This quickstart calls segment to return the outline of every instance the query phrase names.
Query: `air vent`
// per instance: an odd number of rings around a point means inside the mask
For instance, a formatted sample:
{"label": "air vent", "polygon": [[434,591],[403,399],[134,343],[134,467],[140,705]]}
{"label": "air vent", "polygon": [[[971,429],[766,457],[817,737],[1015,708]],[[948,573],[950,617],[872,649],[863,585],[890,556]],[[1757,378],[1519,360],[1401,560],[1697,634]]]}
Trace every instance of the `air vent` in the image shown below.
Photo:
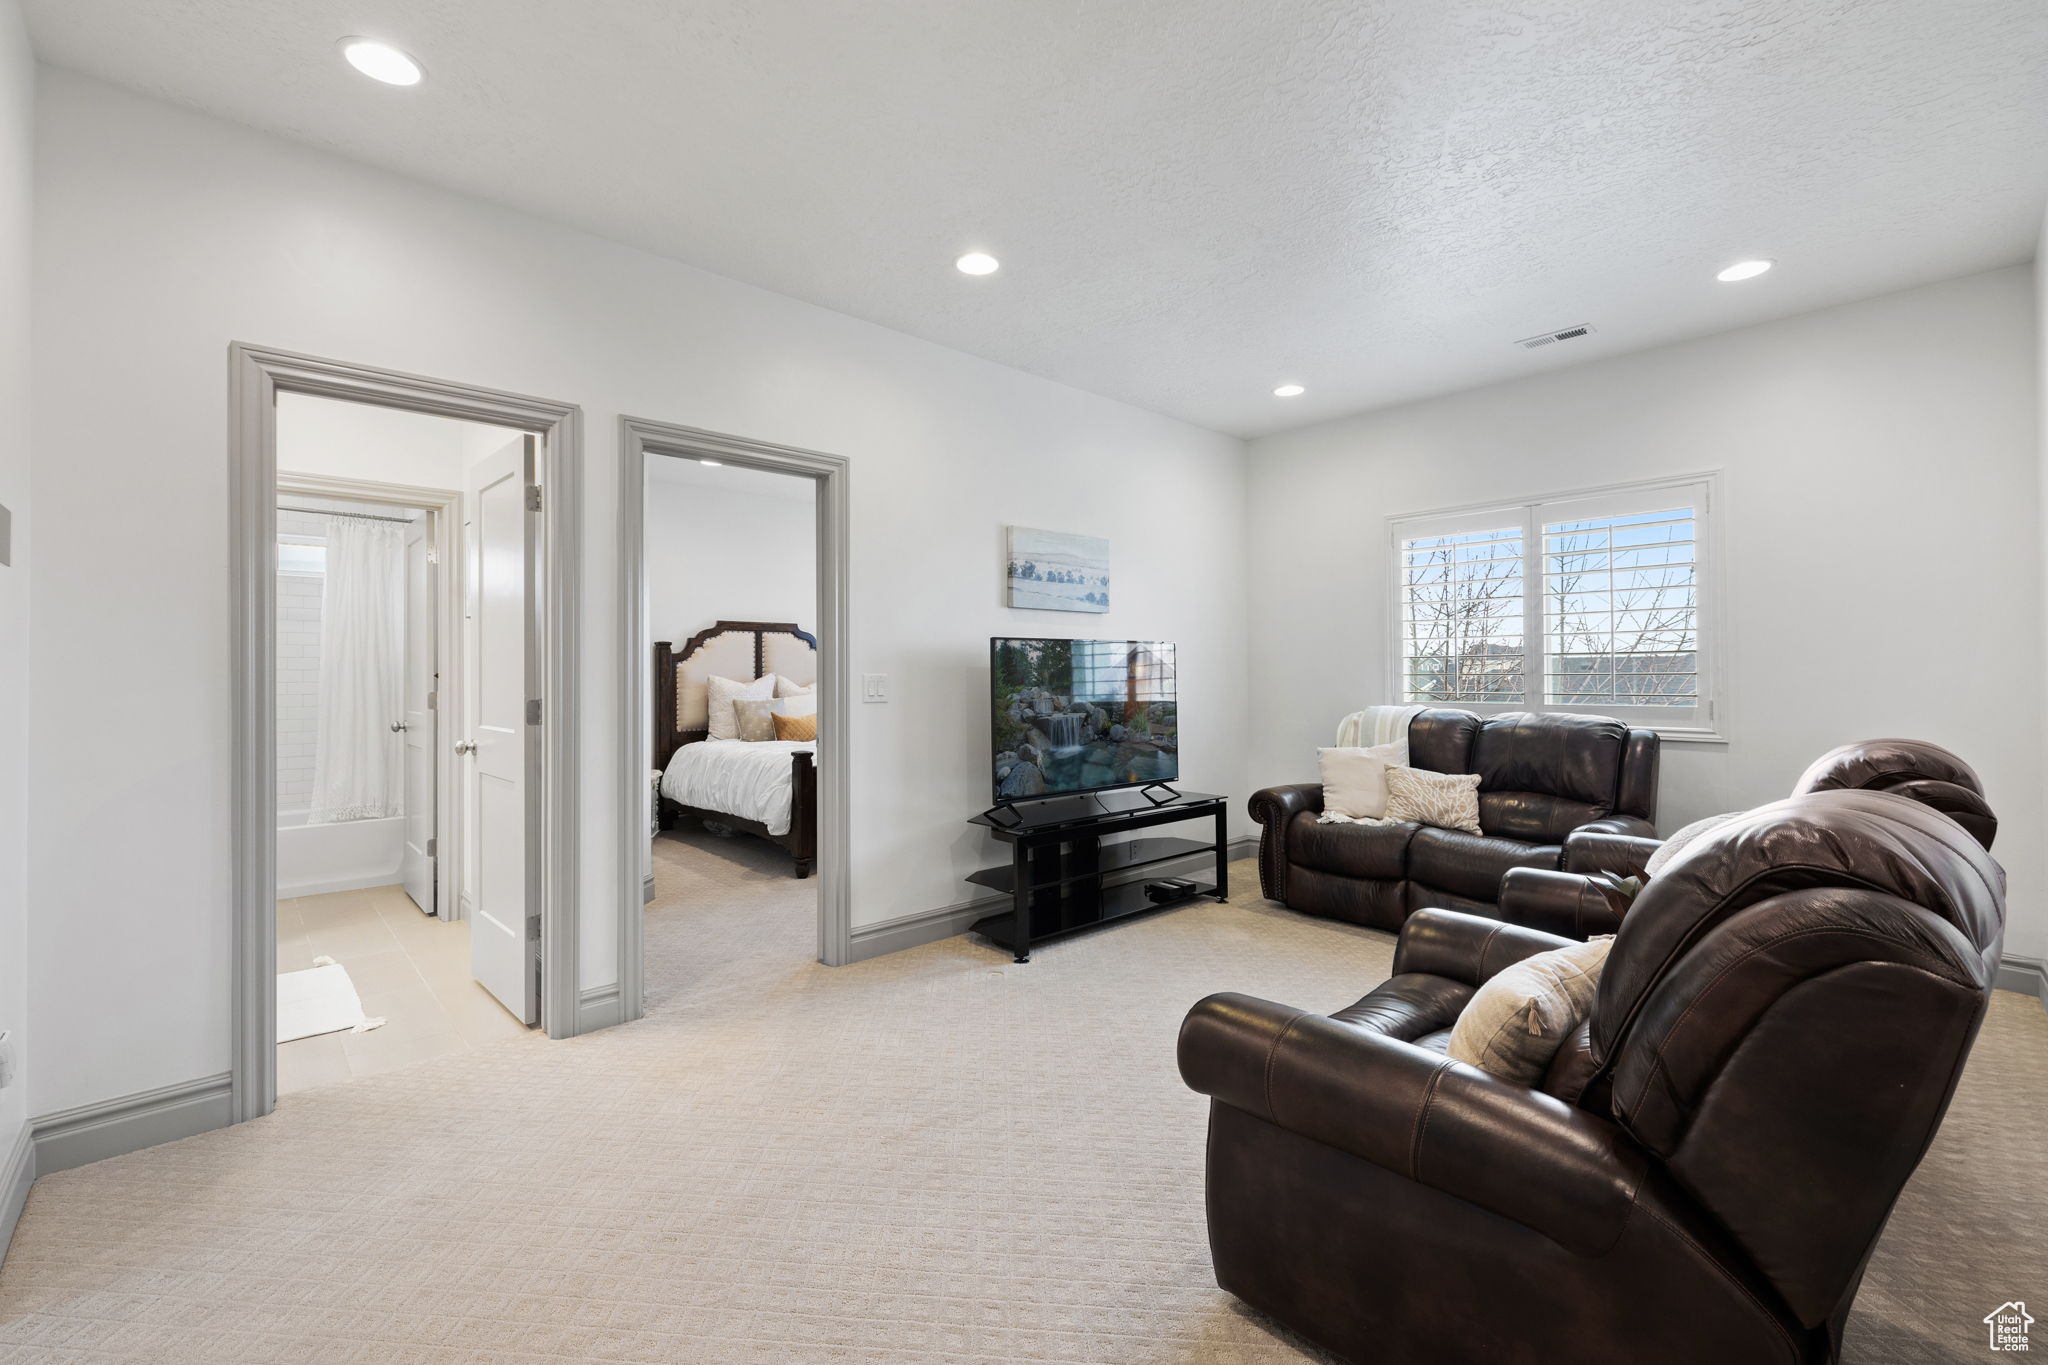
{"label": "air vent", "polygon": [[1595,330],[1591,325],[1583,324],[1523,339],[1515,343],[1526,349],[1533,349],[1589,335]]}

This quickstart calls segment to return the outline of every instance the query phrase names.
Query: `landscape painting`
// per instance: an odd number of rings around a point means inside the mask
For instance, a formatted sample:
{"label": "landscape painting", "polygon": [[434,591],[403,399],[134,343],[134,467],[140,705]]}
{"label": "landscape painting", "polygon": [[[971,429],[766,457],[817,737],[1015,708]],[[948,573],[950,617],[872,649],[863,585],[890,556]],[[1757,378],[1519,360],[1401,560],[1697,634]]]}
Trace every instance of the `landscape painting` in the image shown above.
{"label": "landscape painting", "polygon": [[1008,532],[1008,605],[1015,608],[1101,613],[1109,610],[1109,542],[1105,539],[1012,526]]}

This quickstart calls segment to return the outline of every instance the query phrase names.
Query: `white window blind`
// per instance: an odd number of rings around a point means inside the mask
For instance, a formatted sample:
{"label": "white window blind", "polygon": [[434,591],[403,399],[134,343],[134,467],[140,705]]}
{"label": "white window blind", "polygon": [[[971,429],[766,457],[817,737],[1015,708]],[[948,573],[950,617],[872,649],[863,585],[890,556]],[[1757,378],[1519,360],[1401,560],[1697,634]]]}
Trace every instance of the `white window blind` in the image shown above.
{"label": "white window blind", "polygon": [[1712,594],[1706,528],[1712,502],[1712,479],[1700,479],[1549,498],[1511,506],[1391,519],[1398,598],[1395,695],[1411,702],[1481,709],[1595,712],[1673,732],[1713,730],[1711,642],[1705,608]]}

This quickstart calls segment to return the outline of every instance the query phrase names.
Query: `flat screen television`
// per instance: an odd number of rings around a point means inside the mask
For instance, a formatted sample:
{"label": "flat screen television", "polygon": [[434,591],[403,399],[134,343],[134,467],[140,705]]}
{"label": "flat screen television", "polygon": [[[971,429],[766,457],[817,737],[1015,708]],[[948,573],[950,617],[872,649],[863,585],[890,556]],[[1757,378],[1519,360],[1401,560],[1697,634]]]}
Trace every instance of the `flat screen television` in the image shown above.
{"label": "flat screen television", "polygon": [[1175,646],[1165,641],[1114,641],[996,637],[991,640],[993,793],[997,803],[1175,781],[1179,776]]}

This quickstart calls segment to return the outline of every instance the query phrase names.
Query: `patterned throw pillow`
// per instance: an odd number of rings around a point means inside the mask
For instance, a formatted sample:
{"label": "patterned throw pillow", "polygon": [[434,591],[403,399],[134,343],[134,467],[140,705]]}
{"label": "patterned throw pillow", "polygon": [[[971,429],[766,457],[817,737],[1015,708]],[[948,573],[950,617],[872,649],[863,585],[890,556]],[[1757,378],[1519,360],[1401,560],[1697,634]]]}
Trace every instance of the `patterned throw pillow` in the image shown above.
{"label": "patterned throw pillow", "polygon": [[736,738],[745,742],[762,742],[776,739],[773,715],[774,701],[767,699],[750,699],[733,702],[736,719]]}
{"label": "patterned throw pillow", "polygon": [[772,698],[776,675],[770,674],[749,682],[716,676],[707,678],[707,737],[714,740],[731,740],[737,738],[737,719],[733,703],[741,701]]}
{"label": "patterned throw pillow", "polygon": [[1480,778],[1478,774],[1446,774],[1406,767],[1388,768],[1386,776],[1388,791],[1386,818],[1396,821],[1408,821],[1480,835],[1483,831],[1480,825],[1477,797]]}
{"label": "patterned throw pillow", "polygon": [[1446,1055],[1508,1081],[1532,1085],[1542,1077],[1566,1038],[1590,1014],[1613,936],[1605,936],[1532,956],[1499,972],[1479,988],[1457,1018]]}
{"label": "patterned throw pillow", "polygon": [[771,718],[777,740],[811,742],[817,739],[817,724],[815,714],[796,716],[773,714]]}

